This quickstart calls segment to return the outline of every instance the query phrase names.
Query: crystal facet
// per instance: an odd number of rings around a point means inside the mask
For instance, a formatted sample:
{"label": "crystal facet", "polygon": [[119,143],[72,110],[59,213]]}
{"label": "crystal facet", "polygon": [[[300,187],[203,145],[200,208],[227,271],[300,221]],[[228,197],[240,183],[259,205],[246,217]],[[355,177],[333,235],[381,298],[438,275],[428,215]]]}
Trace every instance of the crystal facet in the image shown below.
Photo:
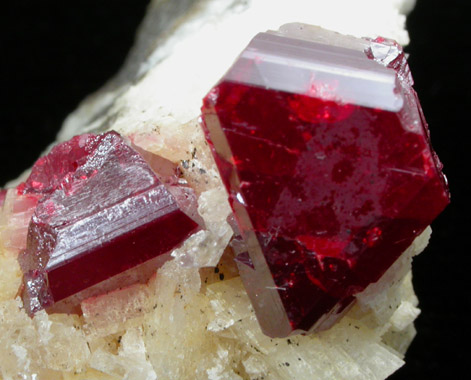
{"label": "crystal facet", "polygon": [[[99,135],[81,135],[57,146],[47,155],[38,160],[26,182],[19,186],[19,192],[39,195],[40,199],[29,225],[26,250],[18,257],[24,276],[23,300],[27,311],[33,313],[43,308],[47,308],[82,292],[88,296],[139,281],[147,280],[162,256],[178,245],[198,227],[197,223],[184,212],[175,198],[140,154],[132,148],[115,131]],[[154,264],[149,269],[148,263]]]}
{"label": "crystal facet", "polygon": [[278,31],[257,34],[227,73],[205,98],[202,111],[203,125],[249,253],[241,252],[238,261],[240,272],[264,332],[271,336],[286,336],[292,333],[325,329],[332,325],[354,301],[355,295],[380,278],[399,256],[448,204],[449,196],[441,165],[430,144],[428,130],[415,93],[405,57],[400,47],[392,41],[359,39],[300,24],[287,24]]}

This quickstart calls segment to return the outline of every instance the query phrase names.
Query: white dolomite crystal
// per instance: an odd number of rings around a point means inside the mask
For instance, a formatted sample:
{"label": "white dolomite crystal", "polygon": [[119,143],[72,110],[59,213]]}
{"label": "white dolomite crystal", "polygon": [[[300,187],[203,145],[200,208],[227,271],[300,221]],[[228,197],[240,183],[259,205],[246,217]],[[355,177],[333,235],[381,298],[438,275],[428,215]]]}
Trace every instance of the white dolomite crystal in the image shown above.
{"label": "white dolomite crystal", "polygon": [[230,211],[220,179],[199,125],[198,117],[202,98],[224,73],[243,48],[256,33],[270,29],[275,30],[289,22],[302,22],[357,36],[386,36],[406,45],[405,13],[411,10],[415,2],[404,0],[291,0],[154,0],[150,4],[135,45],[120,73],[99,91],[88,98],[68,117],[58,138],[60,142],[80,133],[113,129],[130,137],[135,144],[180,165],[185,178],[198,194],[198,211],[205,221],[206,229],[189,238],[184,245],[172,253],[174,260],[167,262],[145,286],[141,284],[83,301],[82,316],[39,313],[32,319],[27,316],[17,295],[22,276],[15,258],[21,247],[30,210],[26,203],[21,210],[12,210],[8,196],[0,216],[0,379],[70,380],[89,379],[128,379],[139,380],[168,379],[328,379],[363,380],[384,379],[404,364],[402,358],[415,334],[413,323],[419,312],[411,281],[410,262],[427,244],[430,232],[426,230],[377,283],[369,286],[358,298],[358,302],[342,320],[328,331],[308,336],[298,336],[285,339],[271,339],[261,333],[252,307],[235,268],[230,250],[226,249],[233,233],[226,219]]}
{"label": "white dolomite crystal", "polygon": [[216,266],[224,250],[228,245],[233,234],[232,228],[227,221],[228,216],[232,213],[227,200],[227,196],[225,191],[220,185],[219,187],[203,192],[198,199],[198,212],[204,218],[206,229],[198,232],[187,239],[182,247],[173,251],[172,255],[182,266],[191,266],[199,268]]}

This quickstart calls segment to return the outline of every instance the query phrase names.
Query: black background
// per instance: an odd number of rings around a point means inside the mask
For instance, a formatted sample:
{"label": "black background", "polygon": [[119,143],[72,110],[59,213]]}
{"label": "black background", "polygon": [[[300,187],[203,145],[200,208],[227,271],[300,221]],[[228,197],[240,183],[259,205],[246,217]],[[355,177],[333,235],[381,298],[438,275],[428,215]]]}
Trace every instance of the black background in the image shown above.
{"label": "black background", "polygon": [[[407,49],[410,54],[409,60],[423,108],[430,127],[433,144],[443,163],[450,183],[453,204],[433,223],[434,231],[430,247],[414,261],[414,282],[422,311],[416,325],[418,334],[407,354],[406,365],[390,379],[466,379],[470,350],[470,300],[468,278],[471,277],[468,240],[471,236],[469,217],[470,210],[465,198],[470,192],[467,131],[470,127],[468,114],[471,110],[471,97],[468,53],[471,48],[468,18],[471,10],[467,0],[418,0],[416,8],[407,20],[411,43]],[[133,41],[135,31],[144,14],[148,0],[110,0],[70,2],[64,1],[26,1],[16,0],[0,6],[1,29],[0,60],[1,64],[0,149],[0,185],[27,169],[54,138],[63,120],[86,95],[97,89],[117,71]]]}

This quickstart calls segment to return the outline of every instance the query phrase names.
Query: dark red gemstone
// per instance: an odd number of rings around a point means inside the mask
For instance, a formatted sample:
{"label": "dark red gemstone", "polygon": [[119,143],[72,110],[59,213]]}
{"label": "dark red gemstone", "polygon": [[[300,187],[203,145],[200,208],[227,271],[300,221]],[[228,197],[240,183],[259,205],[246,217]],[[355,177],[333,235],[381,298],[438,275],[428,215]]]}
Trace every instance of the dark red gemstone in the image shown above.
{"label": "dark red gemstone", "polygon": [[402,50],[398,50],[394,69],[374,58],[380,42],[355,39],[320,30],[300,36],[300,30],[257,35],[226,75],[205,99],[202,111],[205,132],[229,195],[241,232],[247,243],[251,265],[244,265],[244,260],[238,260],[240,271],[263,330],[270,336],[285,336],[295,331],[309,331],[329,327],[352,302],[356,294],[378,279],[413,241],[449,203],[449,195],[439,161],[431,147],[427,128],[409,78],[404,76],[407,66]]}
{"label": "dark red gemstone", "polygon": [[34,165],[31,175],[19,189],[24,193],[33,193],[42,195],[29,226],[26,250],[18,257],[24,274],[24,285],[23,298],[26,310],[31,314],[43,308],[56,307],[59,301],[65,303],[73,295],[75,304],[86,296],[94,295],[139,281],[145,281],[165,254],[178,245],[197,228],[197,223],[182,211],[177,201],[139,153],[131,147],[115,131],[99,135],[86,135],[78,136],[57,146]]}

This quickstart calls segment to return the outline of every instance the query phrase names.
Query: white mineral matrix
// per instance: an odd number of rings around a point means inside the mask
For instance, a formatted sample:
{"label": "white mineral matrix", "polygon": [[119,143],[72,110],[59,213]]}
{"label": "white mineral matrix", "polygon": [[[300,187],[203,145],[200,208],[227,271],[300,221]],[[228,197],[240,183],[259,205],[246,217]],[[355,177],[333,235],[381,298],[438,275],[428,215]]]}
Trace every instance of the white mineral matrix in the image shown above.
{"label": "white mineral matrix", "polygon": [[65,121],[58,140],[66,140],[76,134],[113,129],[132,138],[135,143],[180,165],[185,177],[198,193],[199,210],[208,228],[190,238],[157,273],[147,285],[138,285],[82,302],[82,316],[39,312],[32,319],[26,315],[17,294],[22,277],[15,257],[21,248],[31,211],[27,203],[14,208],[8,195],[0,214],[0,379],[134,379],[384,379],[404,364],[403,356],[415,333],[413,322],[419,312],[411,283],[411,258],[425,247],[431,230],[426,230],[379,281],[369,287],[359,296],[356,306],[330,330],[310,336],[298,336],[285,339],[270,339],[261,333],[247,295],[227,253],[220,259],[232,233],[225,219],[230,211],[223,188],[198,123],[201,101],[255,34],[291,22],[302,22],[357,36],[385,36],[407,45],[405,14],[414,6],[414,1],[400,0],[290,0],[178,0],[168,1],[156,0],[150,4],[135,45],[122,71],[100,91],[90,97]]}

